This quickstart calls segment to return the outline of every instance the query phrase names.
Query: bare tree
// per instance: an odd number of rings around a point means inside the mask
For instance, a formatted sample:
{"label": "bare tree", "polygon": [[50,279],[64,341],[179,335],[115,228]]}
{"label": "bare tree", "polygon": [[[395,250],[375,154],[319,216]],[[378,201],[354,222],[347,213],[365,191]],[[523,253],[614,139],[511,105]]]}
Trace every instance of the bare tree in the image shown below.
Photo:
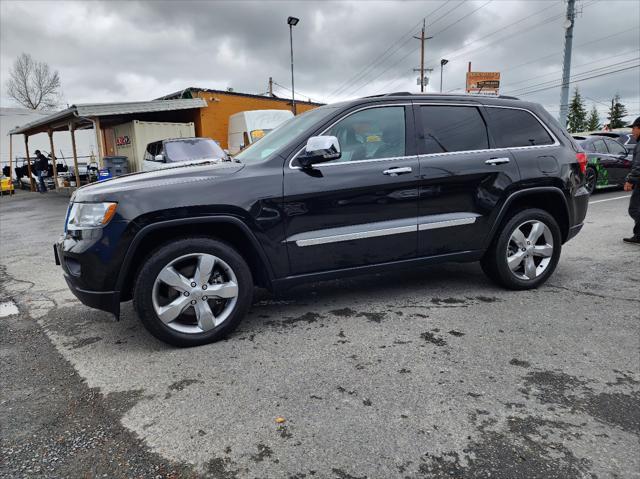
{"label": "bare tree", "polygon": [[59,90],[61,85],[59,75],[57,71],[51,71],[48,63],[35,61],[29,54],[22,53],[15,61],[6,84],[8,96],[12,98],[20,104],[29,109],[54,109],[59,103],[60,94]]}

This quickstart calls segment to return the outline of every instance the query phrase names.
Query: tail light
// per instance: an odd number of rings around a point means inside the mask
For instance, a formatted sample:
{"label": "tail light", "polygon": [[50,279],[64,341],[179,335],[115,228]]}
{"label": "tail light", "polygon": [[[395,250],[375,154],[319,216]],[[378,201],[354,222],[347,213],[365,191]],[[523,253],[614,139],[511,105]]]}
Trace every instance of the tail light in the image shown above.
{"label": "tail light", "polygon": [[576,158],[579,165],[580,169],[583,174],[586,172],[587,162],[587,157],[586,153],[582,152],[578,152],[577,154],[576,152]]}

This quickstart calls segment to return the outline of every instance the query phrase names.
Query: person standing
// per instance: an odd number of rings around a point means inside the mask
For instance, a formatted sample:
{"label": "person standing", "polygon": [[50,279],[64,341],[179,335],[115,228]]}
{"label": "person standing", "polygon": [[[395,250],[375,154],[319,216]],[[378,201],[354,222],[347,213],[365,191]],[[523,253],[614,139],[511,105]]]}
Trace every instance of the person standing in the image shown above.
{"label": "person standing", "polygon": [[48,159],[39,151],[41,150],[36,150],[35,153],[36,156],[34,164],[37,178],[38,179],[37,183],[39,192],[42,193],[46,193],[47,190],[44,178],[48,175]]}
{"label": "person standing", "polygon": [[633,155],[631,170],[627,176],[624,186],[624,191],[632,191],[628,212],[633,219],[635,223],[633,231],[633,236],[623,239],[623,242],[640,245],[640,116],[632,123],[632,134],[636,139],[636,144]]}

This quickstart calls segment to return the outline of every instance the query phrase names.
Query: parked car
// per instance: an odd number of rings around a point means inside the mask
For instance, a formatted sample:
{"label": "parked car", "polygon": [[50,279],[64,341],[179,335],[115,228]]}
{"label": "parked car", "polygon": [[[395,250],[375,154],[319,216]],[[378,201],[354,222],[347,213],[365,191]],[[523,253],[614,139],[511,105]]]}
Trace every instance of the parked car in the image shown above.
{"label": "parked car", "polygon": [[228,160],[228,156],[216,142],[209,138],[175,138],[156,141],[148,144],[146,148],[143,163],[143,170],[148,171],[177,166],[182,163],[206,162],[215,161],[223,161]]}
{"label": "parked car", "polygon": [[536,288],[548,279],[558,264],[562,246],[582,229],[589,197],[585,187],[586,154],[540,105],[511,98],[400,94],[365,98],[317,108],[296,117],[237,155],[236,162],[211,163],[129,175],[79,189],[71,199],[64,233],[55,246],[56,258],[73,293],[85,304],[119,315],[120,303],[131,299],[144,326],[155,336],[174,345],[191,346],[220,340],[237,326],[251,305],[255,284],[276,291],[310,281],[453,261],[458,262],[480,261],[487,276],[504,287],[516,290]]}
{"label": "parked car", "polygon": [[586,188],[590,195],[597,189],[616,187],[623,187],[625,179],[631,168],[632,154],[623,146],[618,142],[608,137],[600,135],[594,135],[590,136],[573,136],[586,153],[588,158],[588,164],[586,170]]}
{"label": "parked car", "polygon": [[613,139],[625,147],[627,150],[632,152],[636,145],[637,141],[635,137],[629,132],[594,132],[589,135],[596,136],[600,136],[607,137]]}
{"label": "parked car", "polygon": [[290,119],[294,116],[292,112],[288,110],[253,110],[251,111],[245,111],[234,114],[229,117],[228,138],[228,147],[230,154],[235,155],[244,148],[263,138],[266,134]]}

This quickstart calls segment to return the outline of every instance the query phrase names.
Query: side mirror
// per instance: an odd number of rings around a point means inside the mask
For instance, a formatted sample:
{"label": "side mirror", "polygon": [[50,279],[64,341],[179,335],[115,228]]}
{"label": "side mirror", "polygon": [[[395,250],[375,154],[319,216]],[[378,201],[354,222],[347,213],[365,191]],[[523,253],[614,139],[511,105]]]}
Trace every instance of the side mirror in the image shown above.
{"label": "side mirror", "polygon": [[338,139],[334,136],[315,136],[308,139],[305,149],[305,151],[297,158],[302,168],[308,168],[317,163],[332,161],[341,158],[341,152]]}
{"label": "side mirror", "polygon": [[163,154],[159,154],[154,157],[154,161],[159,162],[165,162],[165,158]]}

